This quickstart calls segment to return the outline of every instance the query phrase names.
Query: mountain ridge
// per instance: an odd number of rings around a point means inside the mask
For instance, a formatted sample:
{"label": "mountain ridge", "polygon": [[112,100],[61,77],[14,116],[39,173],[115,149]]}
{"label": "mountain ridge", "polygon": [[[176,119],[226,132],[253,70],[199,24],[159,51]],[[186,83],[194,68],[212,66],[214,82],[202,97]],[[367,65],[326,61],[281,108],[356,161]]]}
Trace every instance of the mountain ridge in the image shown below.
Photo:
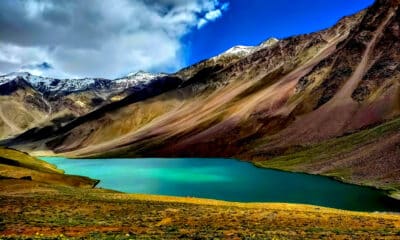
{"label": "mountain ridge", "polygon": [[93,90],[112,90],[115,88],[126,89],[132,87],[144,87],[152,80],[159,77],[165,76],[165,74],[155,74],[139,71],[140,72],[131,73],[124,77],[114,79],[94,78],[87,78],[65,79],[54,78],[38,76],[33,75],[28,72],[15,72],[0,76],[0,86],[16,79],[21,78],[28,82],[38,90],[44,94],[49,95],[57,94],[61,91],[61,94],[68,94],[74,92]]}
{"label": "mountain ridge", "polygon": [[142,72],[133,73],[125,77],[112,80],[99,78],[67,79],[61,79],[37,76],[31,74],[27,72],[16,72],[0,76],[0,98],[2,101],[0,104],[0,139],[9,138],[30,129],[55,124],[59,126],[64,125],[75,118],[86,114],[104,105],[123,99],[129,95],[146,88],[159,78],[163,78],[166,74],[154,74]]}

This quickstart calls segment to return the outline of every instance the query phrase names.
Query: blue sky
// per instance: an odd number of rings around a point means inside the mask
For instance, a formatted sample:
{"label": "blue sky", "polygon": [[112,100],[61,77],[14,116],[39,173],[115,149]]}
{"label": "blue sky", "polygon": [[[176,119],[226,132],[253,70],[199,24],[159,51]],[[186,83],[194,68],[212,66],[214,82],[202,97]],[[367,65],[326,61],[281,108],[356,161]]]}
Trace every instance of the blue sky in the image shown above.
{"label": "blue sky", "polygon": [[155,72],[174,72],[181,68],[218,54],[235,45],[256,45],[270,37],[284,38],[293,35],[313,32],[331,26],[342,17],[359,11],[372,4],[373,0],[260,0],[104,0],[93,0],[89,1],[75,0],[0,0],[0,75],[17,71],[27,71],[37,75],[62,78],[91,77],[117,78],[141,70]]}
{"label": "blue sky", "polygon": [[282,0],[278,1],[262,0],[231,0],[229,3],[229,9],[224,13],[222,17],[198,30],[191,33],[184,37],[184,41],[188,50],[185,56],[187,64],[191,64],[216,55],[226,50],[235,45],[256,45],[270,37],[276,37],[280,39],[294,35],[312,32],[333,26],[341,17],[355,13],[371,5],[374,0],[336,0],[332,1],[326,0]]}

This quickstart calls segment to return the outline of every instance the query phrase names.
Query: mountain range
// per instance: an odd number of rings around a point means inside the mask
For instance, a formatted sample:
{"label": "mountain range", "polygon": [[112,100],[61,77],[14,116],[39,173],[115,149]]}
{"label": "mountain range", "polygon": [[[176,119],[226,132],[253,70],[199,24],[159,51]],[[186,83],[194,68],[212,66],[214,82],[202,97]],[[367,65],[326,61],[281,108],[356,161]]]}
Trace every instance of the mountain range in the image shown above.
{"label": "mountain range", "polygon": [[33,127],[44,126],[54,124],[64,124],[77,117],[90,112],[99,107],[121,99],[135,92],[145,88],[154,81],[164,77],[166,74],[152,74],[141,71],[140,72],[129,74],[125,77],[112,80],[97,78],[73,79],[60,79],[35,76],[25,72],[17,72],[8,74],[0,77],[0,112],[0,139],[10,137],[21,133]]}
{"label": "mountain range", "polygon": [[[346,182],[375,187],[388,190],[393,197],[400,198],[400,23],[400,0],[377,0],[371,7],[354,15],[343,18],[333,27],[318,32],[281,39],[270,39],[256,47],[237,46],[222,54],[169,75],[153,75],[143,81],[131,76],[117,80],[94,79],[72,80],[43,79],[26,74],[7,75],[0,78],[0,93],[7,101],[1,101],[2,137],[20,134],[2,143],[33,154],[40,153],[57,154],[70,157],[233,157],[252,162],[258,166],[330,176]],[[31,114],[33,119],[22,119],[25,125],[15,126],[15,119]],[[7,116],[5,109],[18,109],[27,113]],[[59,123],[57,116],[72,116]]]}

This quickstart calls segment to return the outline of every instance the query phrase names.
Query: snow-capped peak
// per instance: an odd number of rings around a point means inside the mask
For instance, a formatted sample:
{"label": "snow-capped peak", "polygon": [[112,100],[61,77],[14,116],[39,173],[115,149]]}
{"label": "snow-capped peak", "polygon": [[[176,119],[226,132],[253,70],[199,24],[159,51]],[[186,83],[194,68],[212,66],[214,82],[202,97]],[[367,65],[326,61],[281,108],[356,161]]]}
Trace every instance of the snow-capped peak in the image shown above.
{"label": "snow-capped peak", "polygon": [[227,50],[227,51],[222,54],[227,55],[235,55],[244,56],[249,54],[253,52],[254,48],[253,46],[244,46],[238,45],[240,46],[235,46]]}
{"label": "snow-capped peak", "polygon": [[127,77],[135,76],[140,75],[149,74],[150,76],[151,73],[146,72],[142,70],[136,72],[132,72],[128,74],[127,73]]}
{"label": "snow-capped peak", "polygon": [[108,79],[93,78],[71,79],[62,79],[50,78],[32,75],[28,72],[16,72],[1,76],[0,77],[0,85],[7,83],[16,79],[19,77],[30,83],[35,89],[43,93],[54,94],[70,93],[75,92],[92,90],[97,91],[122,90],[133,87],[138,88],[144,88],[155,79],[166,75],[164,74],[154,74],[142,71],[140,71],[121,78],[112,80]]}
{"label": "snow-capped peak", "polygon": [[30,75],[30,73],[26,72],[14,72],[1,76],[0,77],[0,83],[14,79],[17,77],[21,77],[24,78]]}
{"label": "snow-capped peak", "polygon": [[127,78],[145,79],[150,79],[162,76],[164,76],[164,74],[157,74],[146,72],[141,70],[141,71],[129,73],[127,76]]}
{"label": "snow-capped peak", "polygon": [[237,45],[239,46],[235,46],[220,54],[212,58],[211,59],[215,61],[226,57],[244,57],[249,55],[254,51],[254,47],[250,46],[245,46]]}
{"label": "snow-capped peak", "polygon": [[218,59],[222,57],[233,56],[241,57],[245,57],[261,49],[270,47],[280,41],[276,38],[269,38],[269,39],[257,46],[245,46],[241,45],[235,46],[231,48],[219,55],[213,58],[214,60]]}
{"label": "snow-capped peak", "polygon": [[130,73],[125,77],[119,78],[114,80],[114,84],[118,89],[134,87],[143,87],[145,86],[154,80],[160,77],[166,76],[166,74],[156,74],[143,71],[137,71],[139,72]]}
{"label": "snow-capped peak", "polygon": [[262,43],[257,47],[261,48],[270,47],[274,45],[279,42],[279,39],[272,37]]}
{"label": "snow-capped peak", "polygon": [[28,72],[14,72],[9,74],[1,76],[0,77],[0,85],[13,80],[16,78],[20,77],[29,82],[32,84],[35,84],[39,82],[51,79],[52,78],[47,78],[33,75]]}

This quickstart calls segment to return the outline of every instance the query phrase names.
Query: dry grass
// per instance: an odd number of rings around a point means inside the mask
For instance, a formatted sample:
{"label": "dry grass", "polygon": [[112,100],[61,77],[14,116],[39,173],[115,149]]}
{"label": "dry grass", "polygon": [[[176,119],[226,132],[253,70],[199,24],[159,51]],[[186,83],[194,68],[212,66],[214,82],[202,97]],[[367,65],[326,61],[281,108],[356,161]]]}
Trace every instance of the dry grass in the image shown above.
{"label": "dry grass", "polygon": [[[81,177],[48,172],[51,168],[39,160],[11,149],[0,149],[2,159],[25,163],[25,167],[2,164],[0,166],[0,192],[0,239],[66,239],[78,239],[82,238],[103,239],[267,239],[368,239],[373,238],[400,239],[400,215],[377,213],[366,213],[345,211],[306,205],[299,205],[279,203],[238,203],[203,199],[117,193],[109,190],[88,188],[93,180]],[[33,180],[17,179],[28,174]],[[11,174],[8,178],[3,174]],[[36,170],[28,167],[33,166]]]}
{"label": "dry grass", "polygon": [[[31,156],[25,153],[11,149],[0,147],[0,158],[11,160],[15,163],[15,165],[26,168],[39,171],[53,173],[63,173],[63,170],[58,169],[55,165],[50,164],[46,162]],[[5,161],[0,160],[0,164]]]}
{"label": "dry grass", "polygon": [[0,178],[9,178],[14,179],[27,178],[39,182],[49,183],[57,185],[62,185],[78,187],[92,188],[98,181],[89,178],[78,176],[67,175],[63,174],[63,170],[58,169],[53,165],[28,155],[28,154],[11,149],[4,148],[0,147]]}
{"label": "dry grass", "polygon": [[351,212],[313,206],[276,203],[272,204],[260,203],[249,204],[190,198],[122,194],[98,189],[88,190],[76,188],[54,186],[19,180],[0,180],[0,186],[5,186],[9,189],[20,189],[20,191],[0,191],[0,209],[1,227],[0,238],[55,238],[134,239],[272,239],[400,239],[400,216],[387,214]]}

